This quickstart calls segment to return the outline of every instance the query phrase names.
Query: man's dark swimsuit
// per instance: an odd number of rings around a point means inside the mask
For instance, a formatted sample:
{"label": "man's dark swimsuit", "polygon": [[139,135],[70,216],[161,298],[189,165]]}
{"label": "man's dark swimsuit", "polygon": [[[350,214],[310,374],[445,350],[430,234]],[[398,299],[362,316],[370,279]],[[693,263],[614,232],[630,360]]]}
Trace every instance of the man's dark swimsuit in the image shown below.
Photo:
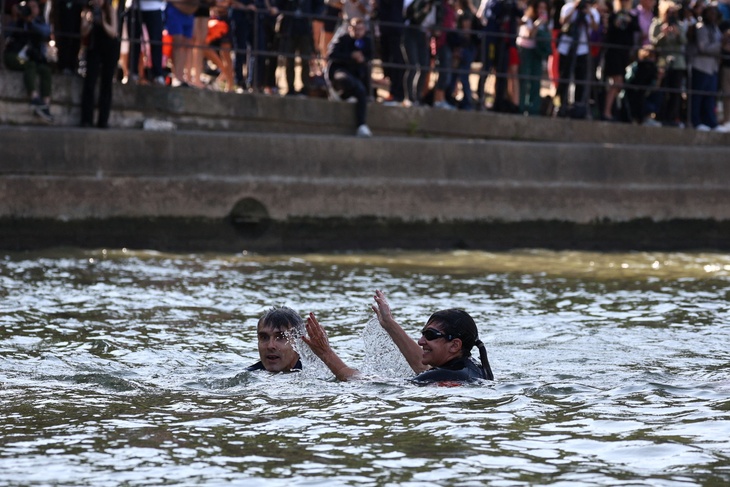
{"label": "man's dark swimsuit", "polygon": [[[259,361],[254,364],[246,368],[247,371],[254,371],[265,370],[265,369],[261,361]],[[291,370],[294,371],[301,371],[302,369],[302,365],[301,360],[298,360]]]}
{"label": "man's dark swimsuit", "polygon": [[439,367],[423,372],[410,380],[417,383],[426,384],[440,382],[471,382],[480,379],[486,379],[483,369],[475,363],[469,358],[457,358]]}

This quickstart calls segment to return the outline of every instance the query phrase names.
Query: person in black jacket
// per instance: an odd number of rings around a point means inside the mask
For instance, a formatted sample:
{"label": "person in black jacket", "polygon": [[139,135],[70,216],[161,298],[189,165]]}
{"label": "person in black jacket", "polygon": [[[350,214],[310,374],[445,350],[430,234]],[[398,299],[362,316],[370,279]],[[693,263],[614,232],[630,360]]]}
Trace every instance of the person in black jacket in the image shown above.
{"label": "person in black jacket", "polygon": [[357,129],[356,136],[369,137],[373,135],[366,123],[367,104],[370,91],[370,63],[373,53],[372,44],[370,38],[366,36],[367,28],[363,18],[353,18],[350,22],[348,33],[337,38],[330,44],[328,55],[328,78],[333,89],[341,99],[345,100],[351,97],[356,97],[356,119]]}

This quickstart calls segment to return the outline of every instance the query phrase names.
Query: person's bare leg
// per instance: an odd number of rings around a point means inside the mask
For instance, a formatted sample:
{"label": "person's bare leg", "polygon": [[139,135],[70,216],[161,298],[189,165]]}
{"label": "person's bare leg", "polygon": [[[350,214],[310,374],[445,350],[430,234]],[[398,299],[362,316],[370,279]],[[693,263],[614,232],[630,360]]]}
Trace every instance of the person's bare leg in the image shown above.
{"label": "person's bare leg", "polygon": [[173,65],[173,73],[178,82],[183,83],[187,83],[186,72],[186,67],[189,51],[189,40],[182,35],[172,35],[173,45],[172,59]]}

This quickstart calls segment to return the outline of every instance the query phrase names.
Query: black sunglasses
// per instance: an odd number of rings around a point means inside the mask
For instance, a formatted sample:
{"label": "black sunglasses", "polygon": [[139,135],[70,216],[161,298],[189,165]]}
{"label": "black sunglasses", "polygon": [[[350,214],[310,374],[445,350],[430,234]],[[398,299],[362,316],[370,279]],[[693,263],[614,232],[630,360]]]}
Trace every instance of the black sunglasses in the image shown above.
{"label": "black sunglasses", "polygon": [[454,340],[455,336],[444,334],[443,332],[436,330],[432,328],[424,328],[421,332],[423,337],[428,341],[432,341],[440,338],[444,338],[448,341]]}

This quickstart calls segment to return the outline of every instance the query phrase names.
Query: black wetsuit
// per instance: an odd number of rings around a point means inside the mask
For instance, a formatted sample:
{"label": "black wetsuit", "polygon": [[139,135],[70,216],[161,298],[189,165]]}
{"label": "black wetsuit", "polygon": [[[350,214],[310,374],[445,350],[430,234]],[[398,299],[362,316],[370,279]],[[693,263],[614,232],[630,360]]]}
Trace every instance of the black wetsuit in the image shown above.
{"label": "black wetsuit", "polygon": [[[263,365],[261,361],[259,361],[254,364],[246,368],[247,371],[253,371],[266,370]],[[302,369],[302,365],[301,360],[297,360],[296,364],[292,367],[291,371],[301,371]]]}
{"label": "black wetsuit", "polygon": [[469,358],[457,358],[441,366],[423,372],[410,380],[420,384],[426,384],[440,382],[469,382],[481,379],[486,379],[483,369]]}

